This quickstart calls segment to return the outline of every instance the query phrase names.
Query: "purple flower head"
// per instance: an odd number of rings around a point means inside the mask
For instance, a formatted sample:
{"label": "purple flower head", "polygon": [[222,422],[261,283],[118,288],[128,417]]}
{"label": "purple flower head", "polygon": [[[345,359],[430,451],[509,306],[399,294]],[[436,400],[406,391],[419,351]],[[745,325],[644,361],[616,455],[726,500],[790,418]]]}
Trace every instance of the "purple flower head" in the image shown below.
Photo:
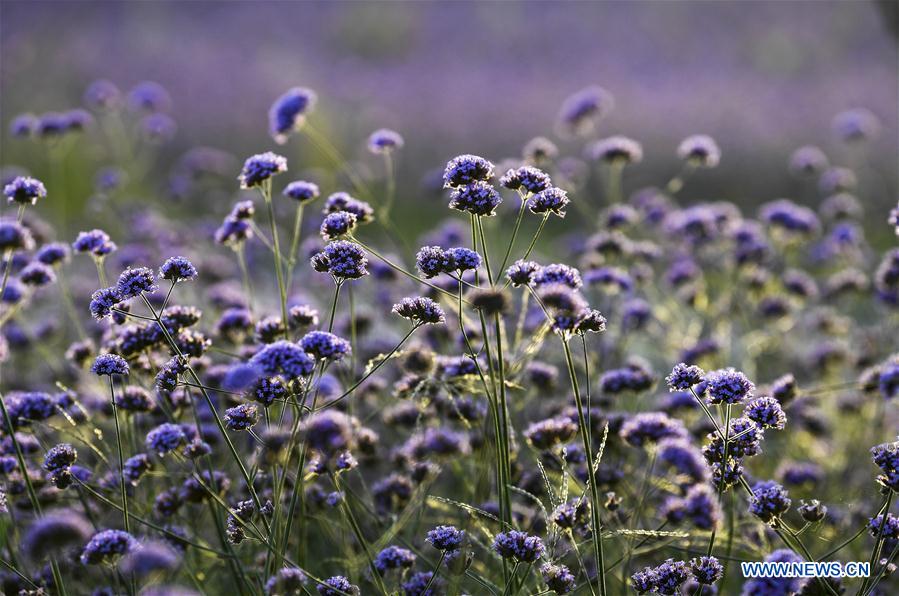
{"label": "purple flower head", "polygon": [[21,205],[35,205],[39,199],[46,197],[47,193],[46,189],[43,183],[35,178],[24,176],[20,176],[5,185],[3,192],[9,203],[15,203]]}
{"label": "purple flower head", "polygon": [[138,547],[138,543],[129,533],[119,530],[103,530],[93,535],[93,536],[84,548],[80,557],[81,562],[86,565],[92,565],[116,560]]}
{"label": "purple flower head", "polygon": [[752,496],[749,508],[749,512],[767,523],[772,521],[788,511],[790,507],[791,503],[786,490],[780,485],[772,481],[760,481],[753,486],[752,491]]}
{"label": "purple flower head", "polygon": [[574,421],[566,417],[555,417],[531,423],[523,433],[525,437],[536,449],[545,450],[550,449],[568,442],[577,434],[577,426]]}
{"label": "purple flower head", "polygon": [[443,273],[456,270],[455,261],[452,254],[438,246],[424,246],[418,252],[416,256],[416,265],[418,269],[425,278],[431,278]]}
{"label": "purple flower head", "polygon": [[697,528],[705,530],[710,530],[716,527],[721,519],[721,508],[714,488],[707,484],[696,484],[689,488],[683,499],[683,512],[686,519]]}
{"label": "purple flower head", "polygon": [[755,386],[743,373],[732,369],[724,369],[709,372],[705,378],[709,404],[736,404],[752,397]]}
{"label": "purple flower head", "polygon": [[304,589],[303,587],[308,580],[306,574],[298,568],[294,567],[284,567],[268,579],[265,585],[265,592],[266,596],[275,596],[299,594],[303,593]]}
{"label": "purple flower head", "polygon": [[681,585],[685,583],[690,577],[690,571],[686,562],[667,559],[653,570],[653,589],[660,594],[673,596],[679,593]]}
{"label": "purple flower head", "polygon": [[138,577],[145,577],[155,573],[161,573],[174,571],[179,567],[182,561],[181,553],[168,543],[160,540],[151,540],[141,544],[139,548],[133,549],[123,557],[119,564],[119,569],[126,574],[132,574]]}
{"label": "purple flower head", "polygon": [[186,258],[182,256],[175,256],[167,259],[160,268],[159,275],[163,279],[175,282],[194,280],[197,277],[198,273],[194,265]]}
{"label": "purple flower head", "polygon": [[187,439],[184,430],[180,425],[169,423],[164,423],[149,431],[146,437],[146,447],[161,456],[171,452],[178,448]]}
{"label": "purple flower head", "polygon": [[49,512],[32,522],[22,537],[20,544],[21,551],[31,560],[37,561],[53,553],[61,553],[72,547],[83,545],[91,535],[92,527],[89,521],[76,511],[68,509],[62,509]]}
{"label": "purple flower head", "polygon": [[303,181],[293,181],[286,186],[283,192],[283,195],[297,201],[302,204],[308,203],[316,199],[320,196],[319,186],[311,182]]}
{"label": "purple flower head", "polygon": [[282,374],[288,379],[293,379],[311,375],[315,367],[315,361],[307,354],[305,349],[293,343],[284,340],[280,340],[263,346],[250,360],[250,364],[260,370],[267,375],[274,376]]}
{"label": "purple flower head", "polygon": [[152,468],[152,462],[147,454],[141,453],[127,459],[124,463],[122,473],[126,480],[127,480],[135,486],[143,475]]}
{"label": "purple flower head", "polygon": [[320,331],[311,331],[302,338],[299,343],[304,352],[311,355],[318,360],[323,360],[338,361],[350,353],[351,349],[348,341],[328,332]]}
{"label": "purple flower head", "polygon": [[678,438],[683,439],[687,437],[688,433],[682,422],[678,419],[672,418],[661,412],[647,412],[634,415],[623,424],[619,433],[621,437],[627,444],[637,447],[657,443],[666,438]]}
{"label": "purple flower head", "polygon": [[443,175],[444,185],[445,188],[455,188],[468,185],[479,182],[487,182],[492,179],[494,175],[493,164],[489,161],[481,157],[469,154],[465,154],[456,157],[448,162]]}
{"label": "purple flower head", "polygon": [[449,552],[458,550],[461,546],[464,540],[465,532],[460,530],[453,526],[441,525],[428,531],[425,540],[431,544],[434,548],[444,552]]}
{"label": "purple flower head", "polygon": [[650,567],[646,567],[634,573],[631,577],[631,585],[638,594],[644,594],[650,592],[655,591],[656,582],[656,578],[654,569]]}
{"label": "purple flower head", "polygon": [[886,516],[882,514],[870,519],[868,526],[869,533],[876,538],[881,536],[885,539],[894,540],[899,539],[899,517],[891,513],[887,513]]}
{"label": "purple flower head", "polygon": [[162,143],[170,140],[174,137],[177,130],[177,126],[174,120],[168,115],[161,113],[154,113],[146,116],[141,120],[141,131],[145,139],[151,143]]}
{"label": "purple flower head", "polygon": [[320,228],[320,233],[323,239],[328,240],[335,240],[352,232],[356,225],[357,221],[356,215],[347,211],[330,212],[324,219]]}
{"label": "purple flower head", "polygon": [[61,443],[49,449],[45,455],[44,462],[44,468],[49,471],[55,471],[71,467],[77,459],[77,451],[71,444]]}
{"label": "purple flower head", "polygon": [[74,251],[80,253],[89,253],[97,257],[101,257],[109,254],[113,252],[117,249],[116,245],[104,231],[97,229],[88,231],[80,232],[72,245]]}
{"label": "purple flower head", "polygon": [[39,120],[34,114],[28,113],[24,113],[16,116],[10,121],[9,130],[11,136],[19,138],[26,138],[34,135],[37,131],[39,124]]}
{"label": "purple flower head", "polygon": [[340,576],[332,576],[324,581],[323,584],[316,585],[317,590],[321,596],[343,596],[346,594],[353,596],[359,595],[361,593],[358,587],[352,584],[346,577]]}
{"label": "purple flower head", "polygon": [[229,430],[236,431],[243,431],[252,428],[258,421],[258,410],[256,404],[240,404],[240,405],[227,409],[224,417],[225,425]]}
{"label": "purple flower head", "polygon": [[272,105],[268,113],[269,125],[269,132],[277,143],[284,144],[291,133],[300,129],[305,121],[306,115],[314,108],[317,98],[315,92],[310,89],[301,87],[293,87],[277,98]]}
{"label": "purple flower head", "polygon": [[533,261],[516,260],[506,271],[506,275],[512,286],[517,287],[530,284],[534,276],[540,268],[539,264]]}
{"label": "purple flower head", "polygon": [[559,122],[566,131],[574,134],[581,135],[592,131],[596,123],[606,116],[614,108],[614,100],[611,94],[601,87],[595,85],[583,89],[571,95],[562,104],[559,115]]}
{"label": "purple flower head", "polygon": [[712,168],[717,166],[720,161],[721,152],[717,144],[714,139],[707,135],[693,135],[683,140],[677,150],[678,157],[694,167]]}
{"label": "purple flower head", "polygon": [[97,375],[106,375],[110,376],[115,375],[128,375],[130,371],[127,361],[119,355],[106,353],[99,355],[96,359],[91,368],[92,372]]}
{"label": "purple flower head", "polygon": [[19,280],[27,286],[34,287],[42,287],[56,282],[56,274],[52,268],[40,262],[35,261],[28,264],[19,272]]}
{"label": "purple flower head", "polygon": [[15,221],[9,220],[0,220],[0,249],[12,251],[17,250],[31,250],[34,246],[34,239],[29,229]]}
{"label": "purple flower head", "polygon": [[539,559],[545,552],[545,546],[540,538],[536,536],[532,536],[520,531],[514,530],[500,533],[495,536],[493,544],[493,550],[502,557],[508,559],[513,559],[517,562],[533,563]]}
{"label": "purple flower head", "polygon": [[786,415],[778,401],[772,397],[759,397],[752,400],[746,404],[744,411],[745,416],[757,423],[760,427],[782,430],[786,423]]}
{"label": "purple flower head", "polygon": [[121,274],[116,285],[117,291],[122,301],[136,297],[144,293],[152,293],[156,291],[158,287],[154,273],[150,268],[144,267],[139,267],[135,268],[128,268]]}
{"label": "purple flower head", "polygon": [[429,298],[423,297],[408,297],[403,299],[392,307],[392,312],[411,321],[416,325],[429,324],[440,324],[445,322],[445,314],[443,310],[436,302]]}
{"label": "purple flower head", "polygon": [[529,200],[528,207],[531,212],[537,214],[554,214],[561,218],[565,217],[567,205],[570,203],[566,191],[556,187],[551,187],[534,194]]}
{"label": "purple flower head", "polygon": [[878,477],[878,481],[883,485],[891,489],[895,492],[899,493],[899,441],[895,442],[882,444],[876,446],[871,449],[872,459],[874,463],[882,470],[883,474]]}
{"label": "purple flower head", "polygon": [[622,165],[639,163],[643,157],[642,145],[632,139],[621,136],[612,136],[592,143],[587,149],[587,156],[594,161],[600,161],[611,164]]}
{"label": "purple flower head", "polygon": [[377,570],[382,573],[391,570],[412,568],[416,560],[416,556],[410,550],[395,546],[388,546],[379,552],[374,559],[374,564]]}
{"label": "purple flower head", "polygon": [[240,242],[252,238],[253,234],[248,218],[240,218],[229,215],[224,219],[222,225],[214,232],[214,239],[216,243],[228,246],[238,246]]}
{"label": "purple flower head", "polygon": [[574,290],[581,288],[583,284],[580,273],[577,269],[564,264],[551,264],[540,267],[531,278],[531,285],[538,288],[542,286],[557,284],[563,284]]}
{"label": "purple flower head", "polygon": [[803,146],[794,151],[790,158],[789,169],[795,174],[801,176],[810,176],[818,174],[822,172],[830,165],[827,157],[820,148],[813,146]]}
{"label": "purple flower head", "polygon": [[247,189],[259,186],[276,175],[287,171],[287,159],[272,152],[266,152],[261,154],[257,154],[247,158],[238,179],[241,188]]}
{"label": "purple flower head", "polygon": [[[480,254],[473,250],[463,247],[454,247],[446,250],[444,254],[448,255],[453,264],[452,270],[460,274],[466,271],[479,269],[482,260]],[[448,270],[443,272],[449,272]]]}
{"label": "purple flower head", "polygon": [[398,132],[388,129],[379,129],[371,133],[368,139],[368,149],[371,153],[378,154],[388,154],[403,147],[404,143],[404,139]]}
{"label": "purple flower head", "polygon": [[366,202],[355,198],[345,192],[335,192],[327,197],[323,210],[324,214],[343,212],[349,212],[356,216],[357,223],[363,224],[374,220],[374,209]]}
{"label": "purple flower head", "polygon": [[368,260],[363,249],[357,244],[343,239],[329,243],[323,250],[312,257],[311,262],[314,270],[328,273],[338,280],[358,279],[368,274],[367,268]]}
{"label": "purple flower head", "polygon": [[35,259],[39,262],[49,266],[56,266],[68,260],[70,253],[68,246],[64,244],[55,242],[46,244],[40,247],[35,255]]}
{"label": "purple flower head", "polygon": [[354,425],[352,420],[347,415],[335,410],[326,410],[315,414],[305,422],[306,440],[312,449],[324,455],[336,455],[345,451],[352,445]]}
{"label": "purple flower head", "polygon": [[133,87],[128,94],[128,103],[132,109],[150,112],[168,111],[171,107],[172,101],[168,92],[161,84],[151,81],[142,81]]}
{"label": "purple flower head", "polygon": [[705,373],[700,367],[683,363],[678,363],[672,370],[672,372],[666,379],[670,391],[688,391],[702,381]]}
{"label": "purple flower head", "polygon": [[500,179],[500,185],[505,188],[522,192],[525,194],[533,194],[541,192],[551,187],[551,179],[546,173],[538,168],[530,166],[523,166],[518,168],[510,169]]}
{"label": "purple flower head", "polygon": [[794,203],[786,199],[782,199],[763,204],[759,212],[759,218],[770,226],[775,227],[787,232],[807,235],[817,233],[820,229],[821,225],[816,214],[812,210]]}
{"label": "purple flower head", "polygon": [[101,110],[107,110],[118,106],[123,94],[115,84],[104,79],[98,79],[89,85],[84,93],[84,102],[89,107]]}
{"label": "purple flower head", "polygon": [[502,198],[493,186],[486,182],[477,181],[466,185],[454,188],[451,194],[449,208],[468,213],[474,215],[487,217],[495,215],[495,210],[502,202]]}
{"label": "purple flower head", "polygon": [[540,567],[540,573],[545,584],[557,594],[563,595],[574,591],[577,584],[576,579],[567,566],[559,564],[558,565],[547,562]]}
{"label": "purple flower head", "polygon": [[881,128],[879,119],[870,110],[863,108],[854,108],[840,113],[835,116],[833,120],[833,130],[840,139],[845,142],[857,142],[874,139],[879,133]]}
{"label": "purple flower head", "polygon": [[658,442],[657,459],[673,468],[678,474],[686,477],[696,484],[709,480],[709,471],[700,450],[687,440],[682,438],[669,438]]}

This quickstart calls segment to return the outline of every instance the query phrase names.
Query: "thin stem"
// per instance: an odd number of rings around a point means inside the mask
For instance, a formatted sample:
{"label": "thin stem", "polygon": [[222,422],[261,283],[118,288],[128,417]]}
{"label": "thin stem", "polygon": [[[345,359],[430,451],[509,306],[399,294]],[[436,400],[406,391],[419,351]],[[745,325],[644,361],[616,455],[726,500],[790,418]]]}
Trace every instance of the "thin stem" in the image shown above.
{"label": "thin stem", "polygon": [[507,263],[516,240],[523,218],[526,209],[527,203],[523,196],[521,198],[521,203],[514,228],[502,262],[498,271],[498,275],[502,275],[506,268]]}
{"label": "thin stem", "polygon": [[122,510],[124,517],[124,527],[125,531],[130,533],[130,522],[128,510],[127,491],[126,482],[124,472],[124,461],[118,410],[118,406],[115,399],[114,384],[112,376],[109,376],[109,383],[115,427],[116,440],[119,463],[119,468],[120,486],[122,501]]}
{"label": "thin stem", "polygon": [[289,339],[288,334],[287,293],[282,267],[280,246],[272,198],[271,183],[271,179],[268,179],[261,188],[262,194],[268,210],[273,245],[274,259],[274,264],[276,273],[279,292],[282,320],[282,324],[284,331],[285,339]]}
{"label": "thin stem", "polygon": [[587,482],[590,488],[592,501],[591,514],[591,529],[593,536],[594,555],[596,560],[600,592],[600,596],[606,596],[605,566],[601,531],[602,527],[599,512],[600,500],[593,470],[594,465],[592,447],[590,440],[590,434],[584,410],[571,351],[566,338],[561,337],[570,379],[578,413],[578,420],[584,448],[588,464]]}
{"label": "thin stem", "polygon": [[328,401],[317,408],[314,411],[324,410],[350,396],[353,392],[382,366],[388,362],[392,357],[405,343],[411,336],[418,327],[417,325],[412,328],[394,348],[367,373],[362,376],[359,380],[342,394]]}

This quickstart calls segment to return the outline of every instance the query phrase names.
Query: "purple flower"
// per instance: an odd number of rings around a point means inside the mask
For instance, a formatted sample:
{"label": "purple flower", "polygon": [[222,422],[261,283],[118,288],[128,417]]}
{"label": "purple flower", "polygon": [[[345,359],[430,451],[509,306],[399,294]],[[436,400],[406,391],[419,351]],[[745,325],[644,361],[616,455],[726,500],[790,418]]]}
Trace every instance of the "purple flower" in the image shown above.
{"label": "purple flower", "polygon": [[164,423],[151,430],[146,436],[146,447],[160,455],[164,455],[173,451],[186,440],[186,436],[182,427],[176,424],[168,423]]}
{"label": "purple flower", "polygon": [[791,503],[786,490],[780,485],[772,481],[760,481],[753,486],[752,491],[752,496],[749,508],[749,512],[758,517],[765,522],[770,522],[788,511],[790,507]]}
{"label": "purple flower", "polygon": [[74,251],[80,253],[90,253],[96,257],[101,257],[109,254],[113,252],[117,249],[116,245],[104,231],[97,229],[84,232],[80,232],[72,245]]}
{"label": "purple flower", "polygon": [[434,548],[444,552],[449,552],[457,550],[461,547],[465,535],[464,531],[458,530],[455,526],[439,525],[427,532],[426,541],[430,543]]}
{"label": "purple flower", "polygon": [[678,157],[694,167],[712,168],[717,166],[720,161],[721,152],[717,144],[711,136],[699,134],[688,137],[682,141],[677,150]]}
{"label": "purple flower", "polygon": [[785,427],[786,421],[786,416],[779,402],[772,397],[760,397],[752,400],[746,404],[744,411],[745,416],[754,421],[763,428],[769,428],[781,430]]}
{"label": "purple flower", "polygon": [[369,135],[368,144],[369,151],[375,154],[388,154],[403,147],[404,143],[403,137],[395,131],[388,129],[378,129]]}
{"label": "purple flower", "polygon": [[271,376],[282,374],[289,379],[299,378],[312,374],[315,367],[315,362],[301,347],[285,340],[281,340],[264,346],[250,360],[250,364],[258,368],[264,373]]}
{"label": "purple flower", "polygon": [[130,370],[127,361],[119,355],[106,353],[98,356],[91,368],[92,373],[102,376],[106,375],[110,376],[115,375],[120,375],[124,376],[129,374]]}
{"label": "purple flower", "polygon": [[268,113],[270,133],[277,143],[284,144],[291,133],[300,129],[305,121],[306,115],[313,109],[317,99],[315,92],[310,89],[301,87],[293,87],[277,98],[272,105]]}
{"label": "purple flower", "polygon": [[311,355],[318,360],[322,360],[339,361],[351,351],[349,342],[331,333],[322,331],[311,331],[304,336],[300,341],[300,347],[307,353]]}
{"label": "purple flower", "polygon": [[350,212],[344,211],[337,211],[339,212],[329,213],[324,219],[320,228],[320,235],[326,240],[335,240],[350,233],[355,228],[357,221],[356,215]]}
{"label": "purple flower", "polygon": [[103,530],[93,535],[85,547],[80,557],[81,562],[86,565],[92,565],[115,560],[127,554],[138,547],[138,543],[129,533],[119,530]]}
{"label": "purple flower", "polygon": [[755,386],[743,373],[732,369],[724,369],[710,372],[705,378],[709,404],[737,404],[748,398],[752,397]]}
{"label": "purple flower", "polygon": [[679,363],[672,369],[672,373],[665,379],[671,391],[680,391],[689,390],[700,383],[703,379],[705,373],[700,367],[683,363]]}
{"label": "purple flower", "polygon": [[302,204],[310,202],[314,200],[320,196],[320,191],[318,186],[312,182],[302,181],[293,181],[286,186],[283,192],[284,196],[288,197],[297,201]]}
{"label": "purple flower", "polygon": [[449,161],[446,167],[443,175],[444,185],[447,188],[456,188],[479,182],[486,182],[492,179],[494,175],[493,164],[489,161],[481,157],[468,154],[464,154],[456,157]]}
{"label": "purple flower", "polygon": [[311,262],[314,270],[331,274],[336,280],[358,279],[368,274],[367,268],[368,262],[364,250],[357,244],[343,239],[329,243],[323,250],[312,257]]}
{"label": "purple flower", "polygon": [[160,268],[159,274],[161,278],[175,282],[192,280],[197,277],[198,273],[196,267],[186,258],[181,256],[169,257]]}
{"label": "purple flower", "polygon": [[154,273],[152,270],[146,267],[140,267],[136,268],[128,268],[121,274],[116,285],[117,291],[122,301],[141,295],[143,293],[151,293],[156,291],[158,287]]}
{"label": "purple flower", "polygon": [[508,559],[513,559],[517,562],[533,563],[539,559],[545,551],[545,547],[541,539],[536,536],[532,536],[520,531],[514,530],[500,533],[495,536],[493,544],[493,550],[502,557]]}
{"label": "purple flower", "polygon": [[535,194],[529,199],[528,206],[531,212],[537,214],[554,214],[561,218],[566,214],[565,210],[570,201],[565,190],[555,187],[550,187]]}
{"label": "purple flower", "polygon": [[276,175],[287,171],[287,159],[272,152],[265,152],[265,153],[254,155],[246,159],[241,172],[238,178],[241,188],[247,189],[259,186]]}
{"label": "purple flower", "polygon": [[232,408],[226,409],[224,418],[226,427],[230,430],[235,431],[241,431],[251,429],[258,421],[258,412],[256,404],[241,404]]}
{"label": "purple flower", "polygon": [[15,203],[21,205],[35,205],[39,199],[46,197],[47,192],[43,183],[35,178],[24,176],[19,176],[5,186],[3,192],[9,203]]}
{"label": "purple flower", "polygon": [[486,182],[478,181],[454,188],[451,194],[449,208],[478,216],[489,217],[495,215],[495,210],[502,202],[502,198],[493,186]]}
{"label": "purple flower", "polygon": [[403,299],[392,307],[392,312],[411,321],[416,325],[429,324],[439,324],[445,322],[445,314],[442,308],[430,298],[422,297],[418,297],[410,298],[408,297]]}

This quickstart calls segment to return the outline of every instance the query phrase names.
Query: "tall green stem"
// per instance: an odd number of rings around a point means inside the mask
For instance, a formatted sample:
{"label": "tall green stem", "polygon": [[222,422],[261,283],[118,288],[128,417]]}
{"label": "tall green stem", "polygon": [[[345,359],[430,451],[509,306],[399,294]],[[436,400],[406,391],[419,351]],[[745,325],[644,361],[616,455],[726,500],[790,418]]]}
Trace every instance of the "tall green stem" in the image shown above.
{"label": "tall green stem", "polygon": [[593,548],[596,561],[600,592],[600,596],[606,596],[605,568],[602,535],[602,526],[599,512],[600,502],[593,469],[594,463],[592,445],[590,439],[589,425],[585,415],[575,368],[567,338],[561,337],[570,379],[578,413],[578,420],[585,453],[587,457],[587,482],[590,488],[592,504],[591,509],[591,529],[593,536]]}
{"label": "tall green stem", "polygon": [[261,191],[268,210],[272,238],[274,257],[274,263],[279,291],[280,304],[282,319],[282,326],[284,330],[285,339],[288,339],[287,289],[285,283],[282,265],[282,258],[272,197],[271,179],[267,179],[261,188]]}

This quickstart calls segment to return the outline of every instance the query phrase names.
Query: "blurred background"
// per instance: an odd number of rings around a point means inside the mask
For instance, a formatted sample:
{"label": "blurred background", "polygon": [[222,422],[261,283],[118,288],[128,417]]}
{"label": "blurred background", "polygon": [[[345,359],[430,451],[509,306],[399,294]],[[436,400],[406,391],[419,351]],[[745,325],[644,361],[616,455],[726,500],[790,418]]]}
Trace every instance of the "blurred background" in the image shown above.
{"label": "blurred background", "polygon": [[[164,173],[190,148],[199,145],[221,148],[235,156],[234,177],[244,156],[277,147],[267,133],[266,113],[273,99],[295,84],[313,88],[320,98],[313,119],[345,156],[376,172],[383,164],[365,151],[365,139],[376,127],[396,128],[407,142],[398,157],[400,201],[422,201],[422,180],[451,156],[468,151],[496,160],[520,154],[523,143],[537,135],[551,136],[567,154],[581,155],[583,142],[554,138],[553,126],[563,99],[585,86],[598,83],[614,95],[617,107],[600,125],[597,135],[625,134],[644,143],[645,162],[626,171],[626,189],[665,182],[680,168],[674,148],[689,133],[710,133],[723,149],[722,166],[694,177],[688,189],[694,199],[728,199],[748,207],[776,197],[800,194],[786,167],[791,152],[800,145],[819,144],[835,163],[859,168],[861,201],[883,215],[897,196],[899,73],[896,1],[611,2],[548,3],[540,2],[37,2],[4,0],[0,5],[3,165],[19,165],[38,175],[51,176],[46,147],[12,137],[6,125],[16,114],[78,108],[87,84],[98,78],[110,79],[125,91],[142,80],[157,81],[169,91],[177,130],[170,142],[155,152],[146,183],[129,189],[143,200],[169,200]],[[116,155],[92,155],[88,144],[66,150],[66,220],[79,218],[94,176],[75,176],[82,169],[98,169]],[[838,111],[866,107],[881,120],[880,136],[861,147],[847,148],[836,140],[831,123]],[[330,167],[310,144],[298,140],[282,150],[290,159],[292,172]],[[212,208],[217,216],[225,213],[230,203]],[[415,217],[430,218],[425,209]]]}

